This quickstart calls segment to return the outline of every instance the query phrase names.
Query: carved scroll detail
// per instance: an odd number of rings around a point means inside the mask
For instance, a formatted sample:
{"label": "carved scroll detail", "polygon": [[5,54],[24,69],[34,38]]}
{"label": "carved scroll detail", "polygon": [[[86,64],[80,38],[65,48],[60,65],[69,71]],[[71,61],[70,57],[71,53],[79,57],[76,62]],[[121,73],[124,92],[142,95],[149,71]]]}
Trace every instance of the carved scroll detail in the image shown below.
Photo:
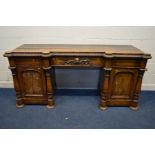
{"label": "carved scroll detail", "polygon": [[90,60],[88,58],[84,59],[79,60],[81,59],[80,58],[76,58],[72,60],[68,60],[64,62],[66,63],[63,64],[67,65],[65,64],[70,65],[89,65],[90,64]]}

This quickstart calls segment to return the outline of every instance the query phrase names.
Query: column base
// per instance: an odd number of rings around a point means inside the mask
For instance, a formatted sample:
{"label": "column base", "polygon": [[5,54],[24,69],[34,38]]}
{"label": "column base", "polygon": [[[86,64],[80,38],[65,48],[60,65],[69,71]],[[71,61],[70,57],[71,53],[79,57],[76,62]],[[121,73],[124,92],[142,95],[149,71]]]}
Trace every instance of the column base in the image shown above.
{"label": "column base", "polygon": [[46,107],[49,109],[54,109],[55,107],[55,105],[47,105]]}
{"label": "column base", "polygon": [[99,105],[99,109],[103,111],[104,111],[109,107],[105,106],[104,107]]}
{"label": "column base", "polygon": [[23,104],[22,99],[16,99],[16,106],[17,108],[21,108],[24,107],[24,102]]}
{"label": "column base", "polygon": [[139,106],[129,106],[130,109],[134,111],[137,111],[139,108]]}
{"label": "column base", "polygon": [[106,102],[101,101],[101,103],[99,105],[99,109],[103,111],[107,109],[108,107],[107,108]]}
{"label": "column base", "polygon": [[106,102],[107,101],[101,100],[99,105],[99,109],[103,111],[107,109],[108,108],[106,104]]}
{"label": "column base", "polygon": [[19,108],[23,108],[24,106],[24,104],[16,104],[16,107]]}
{"label": "column base", "polygon": [[52,101],[48,101],[47,108],[51,109],[55,108],[55,104],[53,100]]}

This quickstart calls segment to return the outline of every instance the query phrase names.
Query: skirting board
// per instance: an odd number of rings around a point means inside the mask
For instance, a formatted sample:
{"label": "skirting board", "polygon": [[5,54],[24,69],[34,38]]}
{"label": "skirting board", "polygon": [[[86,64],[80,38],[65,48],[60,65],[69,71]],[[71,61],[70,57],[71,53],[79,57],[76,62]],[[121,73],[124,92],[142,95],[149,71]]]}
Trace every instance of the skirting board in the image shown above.
{"label": "skirting board", "polygon": [[[13,88],[13,82],[11,81],[0,81],[0,88]],[[142,84],[142,90],[155,90],[155,84]],[[87,89],[87,88],[86,87],[86,89]]]}

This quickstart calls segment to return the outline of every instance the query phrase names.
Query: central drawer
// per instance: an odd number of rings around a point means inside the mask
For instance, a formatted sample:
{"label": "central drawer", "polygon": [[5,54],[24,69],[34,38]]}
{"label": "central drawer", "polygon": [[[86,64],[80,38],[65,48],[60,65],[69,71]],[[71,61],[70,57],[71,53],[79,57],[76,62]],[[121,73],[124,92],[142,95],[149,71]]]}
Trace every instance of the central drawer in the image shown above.
{"label": "central drawer", "polygon": [[97,67],[102,67],[103,65],[103,59],[99,57],[94,57],[78,56],[55,56],[57,57],[52,57],[51,62],[52,66],[82,66]]}

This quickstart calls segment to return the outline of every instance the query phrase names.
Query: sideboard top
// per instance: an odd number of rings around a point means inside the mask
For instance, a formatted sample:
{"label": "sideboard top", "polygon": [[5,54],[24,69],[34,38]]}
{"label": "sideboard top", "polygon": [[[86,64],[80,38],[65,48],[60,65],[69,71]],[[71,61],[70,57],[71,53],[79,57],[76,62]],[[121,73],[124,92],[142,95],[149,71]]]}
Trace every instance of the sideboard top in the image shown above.
{"label": "sideboard top", "polygon": [[150,54],[146,54],[142,51],[131,45],[97,45],[79,44],[24,44],[11,51],[7,52],[6,52],[4,56],[8,57],[13,56],[17,56],[30,55],[31,57],[31,53],[33,55],[39,56],[39,54],[46,55],[54,53],[59,55],[60,54],[71,53],[75,54],[76,53],[88,53],[92,54],[92,53],[96,54],[98,53],[108,55],[130,55],[135,56],[133,55],[140,56],[144,56],[150,58],[151,58]]}

